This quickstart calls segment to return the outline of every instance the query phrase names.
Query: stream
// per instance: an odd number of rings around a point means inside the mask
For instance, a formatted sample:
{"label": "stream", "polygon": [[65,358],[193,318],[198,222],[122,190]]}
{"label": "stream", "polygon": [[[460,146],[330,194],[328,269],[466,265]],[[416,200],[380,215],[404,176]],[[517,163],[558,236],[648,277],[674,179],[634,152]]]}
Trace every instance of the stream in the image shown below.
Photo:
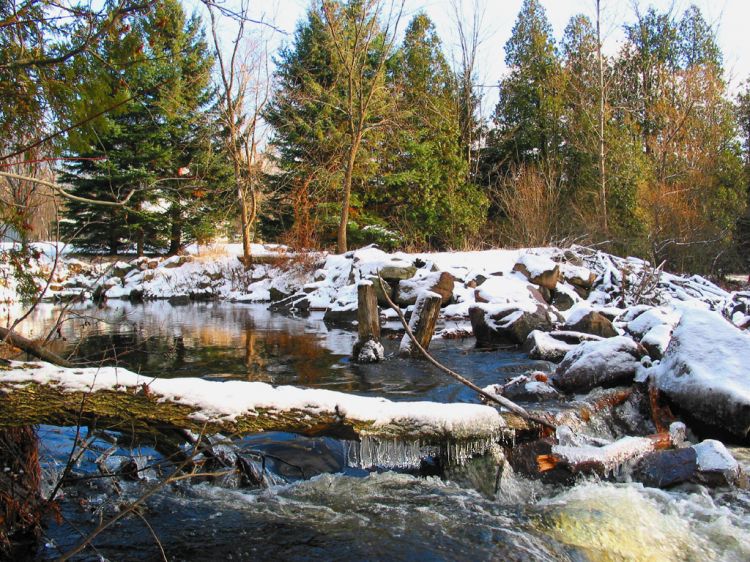
{"label": "stream", "polygon": [[[260,559],[309,560],[737,560],[750,560],[750,492],[743,490],[712,490],[695,484],[664,491],[633,483],[610,483],[588,478],[571,487],[549,486],[517,476],[508,467],[499,475],[488,463],[472,462],[451,471],[447,478],[416,476],[410,468],[415,452],[396,445],[369,452],[382,466],[373,471],[361,468],[361,447],[353,454],[352,444],[328,438],[308,438],[287,434],[263,434],[233,440],[232,447],[266,473],[266,486],[256,490],[237,485],[236,477],[212,478],[199,483],[182,480],[165,484],[138,508],[138,515],[126,517],[101,534],[76,560],[249,560]],[[265,306],[207,303],[173,306],[164,301],[139,305],[113,301],[101,309],[93,305],[74,306],[53,339],[52,349],[89,361],[116,363],[144,375],[248,380],[320,388],[398,400],[477,401],[472,392],[417,360],[392,359],[377,365],[355,365],[348,358],[357,333],[324,325],[320,314],[301,319],[268,313]],[[54,559],[77,544],[84,535],[163,479],[160,453],[145,444],[135,444],[116,432],[99,432],[73,468],[72,483],[63,487],[59,517],[47,520],[41,559]],[[530,370],[552,371],[553,366],[516,351],[480,350],[469,340],[434,340],[430,348],[439,360],[468,376],[481,387]],[[43,426],[38,429],[46,492],[52,491],[74,444],[76,428]],[[43,304],[24,324],[25,333],[40,338],[53,326],[60,308]],[[113,469],[134,458],[144,479],[132,482],[99,477],[103,469]],[[750,448],[732,447],[731,451],[746,471],[750,471]],[[400,339],[385,334],[386,355],[395,353]]]}

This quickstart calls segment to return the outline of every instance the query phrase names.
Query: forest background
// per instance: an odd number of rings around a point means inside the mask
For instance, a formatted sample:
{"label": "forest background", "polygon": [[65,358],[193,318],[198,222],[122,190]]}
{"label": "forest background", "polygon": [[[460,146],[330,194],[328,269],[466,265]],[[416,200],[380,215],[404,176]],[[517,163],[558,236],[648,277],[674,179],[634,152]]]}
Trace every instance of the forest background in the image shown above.
{"label": "forest background", "polygon": [[541,1],[523,0],[507,43],[492,46],[508,70],[498,77],[481,76],[477,57],[485,39],[482,5],[445,4],[454,13],[456,45],[446,46],[426,12],[405,12],[403,4],[382,0],[312,1],[293,32],[284,36],[272,19],[261,18],[244,2],[182,4],[176,0],[110,0],[91,4],[11,0],[0,9],[0,230],[23,243],[14,260],[24,260],[28,240],[60,238],[83,250],[109,253],[180,252],[190,241],[242,240],[246,264],[252,261],[250,241],[280,241],[298,249],[334,248],[339,252],[372,242],[389,249],[426,250],[585,243],[616,253],[642,256],[671,269],[718,274],[749,267],[750,219],[747,209],[750,180],[750,87],[730,84],[715,29],[696,6],[668,11],[634,4],[618,30],[617,48],[603,49],[605,33],[613,33],[607,3],[591,2],[584,14],[571,17],[558,41]]}

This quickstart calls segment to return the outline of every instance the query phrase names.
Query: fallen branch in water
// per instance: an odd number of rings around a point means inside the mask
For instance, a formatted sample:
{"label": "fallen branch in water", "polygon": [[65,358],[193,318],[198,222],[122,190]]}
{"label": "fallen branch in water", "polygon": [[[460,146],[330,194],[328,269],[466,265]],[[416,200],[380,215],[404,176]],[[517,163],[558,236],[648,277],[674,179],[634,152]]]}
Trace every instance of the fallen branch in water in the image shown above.
{"label": "fallen branch in water", "polygon": [[413,333],[403,313],[400,309],[392,300],[389,295],[382,278],[378,272],[378,278],[383,294],[391,309],[395,311],[413,345],[425,358],[429,362],[438,369],[447,374],[462,384],[470,388],[489,401],[504,407],[525,419],[539,424],[550,429],[556,429],[556,427],[548,421],[530,414],[525,409],[506,398],[488,393],[461,375],[438,362],[420,343]]}
{"label": "fallen branch in water", "polygon": [[43,345],[22,336],[13,331],[0,326],[0,342],[6,342],[37,358],[59,366],[69,368],[74,366],[72,363],[45,348]]}

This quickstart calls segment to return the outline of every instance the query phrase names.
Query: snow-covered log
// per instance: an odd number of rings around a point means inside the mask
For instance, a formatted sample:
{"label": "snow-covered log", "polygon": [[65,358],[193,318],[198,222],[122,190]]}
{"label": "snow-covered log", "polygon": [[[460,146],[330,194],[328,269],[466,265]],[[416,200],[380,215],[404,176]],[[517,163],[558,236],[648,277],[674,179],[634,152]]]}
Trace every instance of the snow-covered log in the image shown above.
{"label": "snow-covered log", "polygon": [[327,390],[298,388],[289,386],[275,387],[265,383],[240,381],[211,381],[194,378],[156,379],[142,376],[123,369],[111,367],[71,369],[44,363],[11,362],[9,367],[0,367],[0,426],[8,427],[44,423],[65,425],[98,420],[100,425],[109,424],[147,433],[153,428],[180,428],[209,433],[240,434],[267,431],[281,431],[312,435],[327,435],[352,439],[366,436],[381,439],[418,440],[425,443],[490,440],[525,424],[515,414],[501,413],[493,407],[476,404],[442,404],[430,402],[393,402],[382,398],[356,396]]}

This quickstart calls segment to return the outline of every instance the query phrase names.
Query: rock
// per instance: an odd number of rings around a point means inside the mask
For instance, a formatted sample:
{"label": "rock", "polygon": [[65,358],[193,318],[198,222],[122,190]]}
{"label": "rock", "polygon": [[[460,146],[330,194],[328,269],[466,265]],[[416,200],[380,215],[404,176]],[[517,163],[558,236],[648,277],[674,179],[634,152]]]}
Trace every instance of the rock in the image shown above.
{"label": "rock", "polygon": [[285,298],[274,302],[268,307],[270,311],[288,315],[298,313],[303,316],[308,315],[310,310],[310,302],[305,292],[300,293],[296,293]]}
{"label": "rock", "polygon": [[563,264],[561,267],[561,275],[564,280],[575,287],[581,288],[587,291],[591,289],[595,281],[597,276],[587,268],[569,264]]}
{"label": "rock", "polygon": [[698,474],[696,479],[700,482],[712,486],[724,486],[735,485],[739,482],[741,474],[740,466],[731,454],[721,442],[713,439],[709,439],[689,448],[696,452]]}
{"label": "rock", "polygon": [[357,308],[349,309],[338,309],[328,308],[324,314],[324,321],[333,324],[351,324],[357,320]]}
{"label": "rock", "polygon": [[353,353],[355,361],[359,363],[374,363],[382,361],[385,357],[384,353],[384,349],[381,343],[371,339],[359,346],[359,343],[355,344],[355,348]]}
{"label": "rock", "polygon": [[508,382],[502,385],[498,384],[488,386],[482,389],[487,393],[499,396],[503,396],[512,400],[541,401],[558,398],[560,396],[558,391],[548,383],[549,379],[546,374],[540,372],[536,372],[528,375],[521,375],[512,379]]}
{"label": "rock", "polygon": [[272,302],[283,301],[291,296],[293,294],[285,292],[280,289],[276,287],[272,286],[269,290],[270,298]]}
{"label": "rock", "polygon": [[559,286],[555,291],[551,291],[551,304],[561,311],[566,311],[573,307],[576,301],[572,295],[568,292],[559,290]]}
{"label": "rock", "polygon": [[417,267],[411,264],[397,265],[392,264],[386,265],[379,270],[380,275],[384,280],[393,282],[412,278],[416,273]]}
{"label": "rock", "polygon": [[631,382],[639,369],[641,357],[646,356],[646,350],[630,338],[623,336],[618,336],[598,341],[584,342],[568,353],[558,367],[554,379],[555,385],[562,390],[568,392],[583,392],[588,391],[598,386],[613,386]]}
{"label": "rock", "polygon": [[133,270],[137,269],[135,265],[125,262],[119,261],[114,264],[112,268],[111,273],[112,276],[122,279]]}
{"label": "rock", "polygon": [[633,478],[647,486],[665,488],[689,481],[695,478],[698,468],[696,451],[691,447],[687,448],[652,452],[643,457],[634,469]]}
{"label": "rock", "polygon": [[[385,297],[384,289],[379,280],[377,276],[370,275],[366,279],[370,280],[373,284],[378,304],[382,307],[388,307],[390,306],[388,302]],[[387,291],[389,296],[392,300],[395,298],[394,293],[393,286],[383,279],[382,282],[385,287],[385,291]]]}
{"label": "rock", "polygon": [[600,313],[596,311],[591,311],[581,317],[573,324],[566,324],[566,329],[577,332],[581,332],[596,335],[605,338],[617,337],[618,333],[610,320]]}
{"label": "rock", "polygon": [[484,305],[474,306],[468,309],[473,331],[479,345],[513,344],[518,345],[523,344],[530,333],[535,330],[550,330],[553,326],[552,320],[546,308],[540,304],[533,310],[515,305],[498,306],[494,305]]}
{"label": "rock", "polygon": [[417,277],[407,280],[399,281],[395,294],[395,302],[400,306],[404,307],[415,304],[419,294],[424,291],[432,292],[438,294],[441,298],[441,305],[445,305],[449,303],[453,296],[453,292],[455,283],[453,275],[447,272],[436,272],[423,277]]}
{"label": "rock", "polygon": [[695,308],[685,308],[681,318],[674,330],[663,359],[649,371],[656,385],[684,414],[709,426],[732,434],[741,440],[746,439],[750,430],[750,335],[736,328],[716,312]]}
{"label": "rock", "polygon": [[161,268],[175,268],[180,267],[185,264],[193,261],[193,257],[188,255],[176,255],[168,258],[161,263]]}
{"label": "rock", "polygon": [[530,282],[554,291],[560,278],[560,267],[548,258],[531,254],[524,254],[514,266],[512,270],[522,273]]}
{"label": "rock", "polygon": [[534,330],[528,336],[521,349],[526,352],[531,359],[543,360],[557,363],[563,360],[566,354],[584,341],[597,341],[603,338],[589,334],[567,331],[559,331],[545,332],[538,330]]}
{"label": "rock", "polygon": [[190,304],[190,295],[175,295],[167,299],[170,304],[174,306],[180,306]]}
{"label": "rock", "polygon": [[134,289],[129,292],[128,299],[131,303],[144,303],[144,292],[139,289]]}

